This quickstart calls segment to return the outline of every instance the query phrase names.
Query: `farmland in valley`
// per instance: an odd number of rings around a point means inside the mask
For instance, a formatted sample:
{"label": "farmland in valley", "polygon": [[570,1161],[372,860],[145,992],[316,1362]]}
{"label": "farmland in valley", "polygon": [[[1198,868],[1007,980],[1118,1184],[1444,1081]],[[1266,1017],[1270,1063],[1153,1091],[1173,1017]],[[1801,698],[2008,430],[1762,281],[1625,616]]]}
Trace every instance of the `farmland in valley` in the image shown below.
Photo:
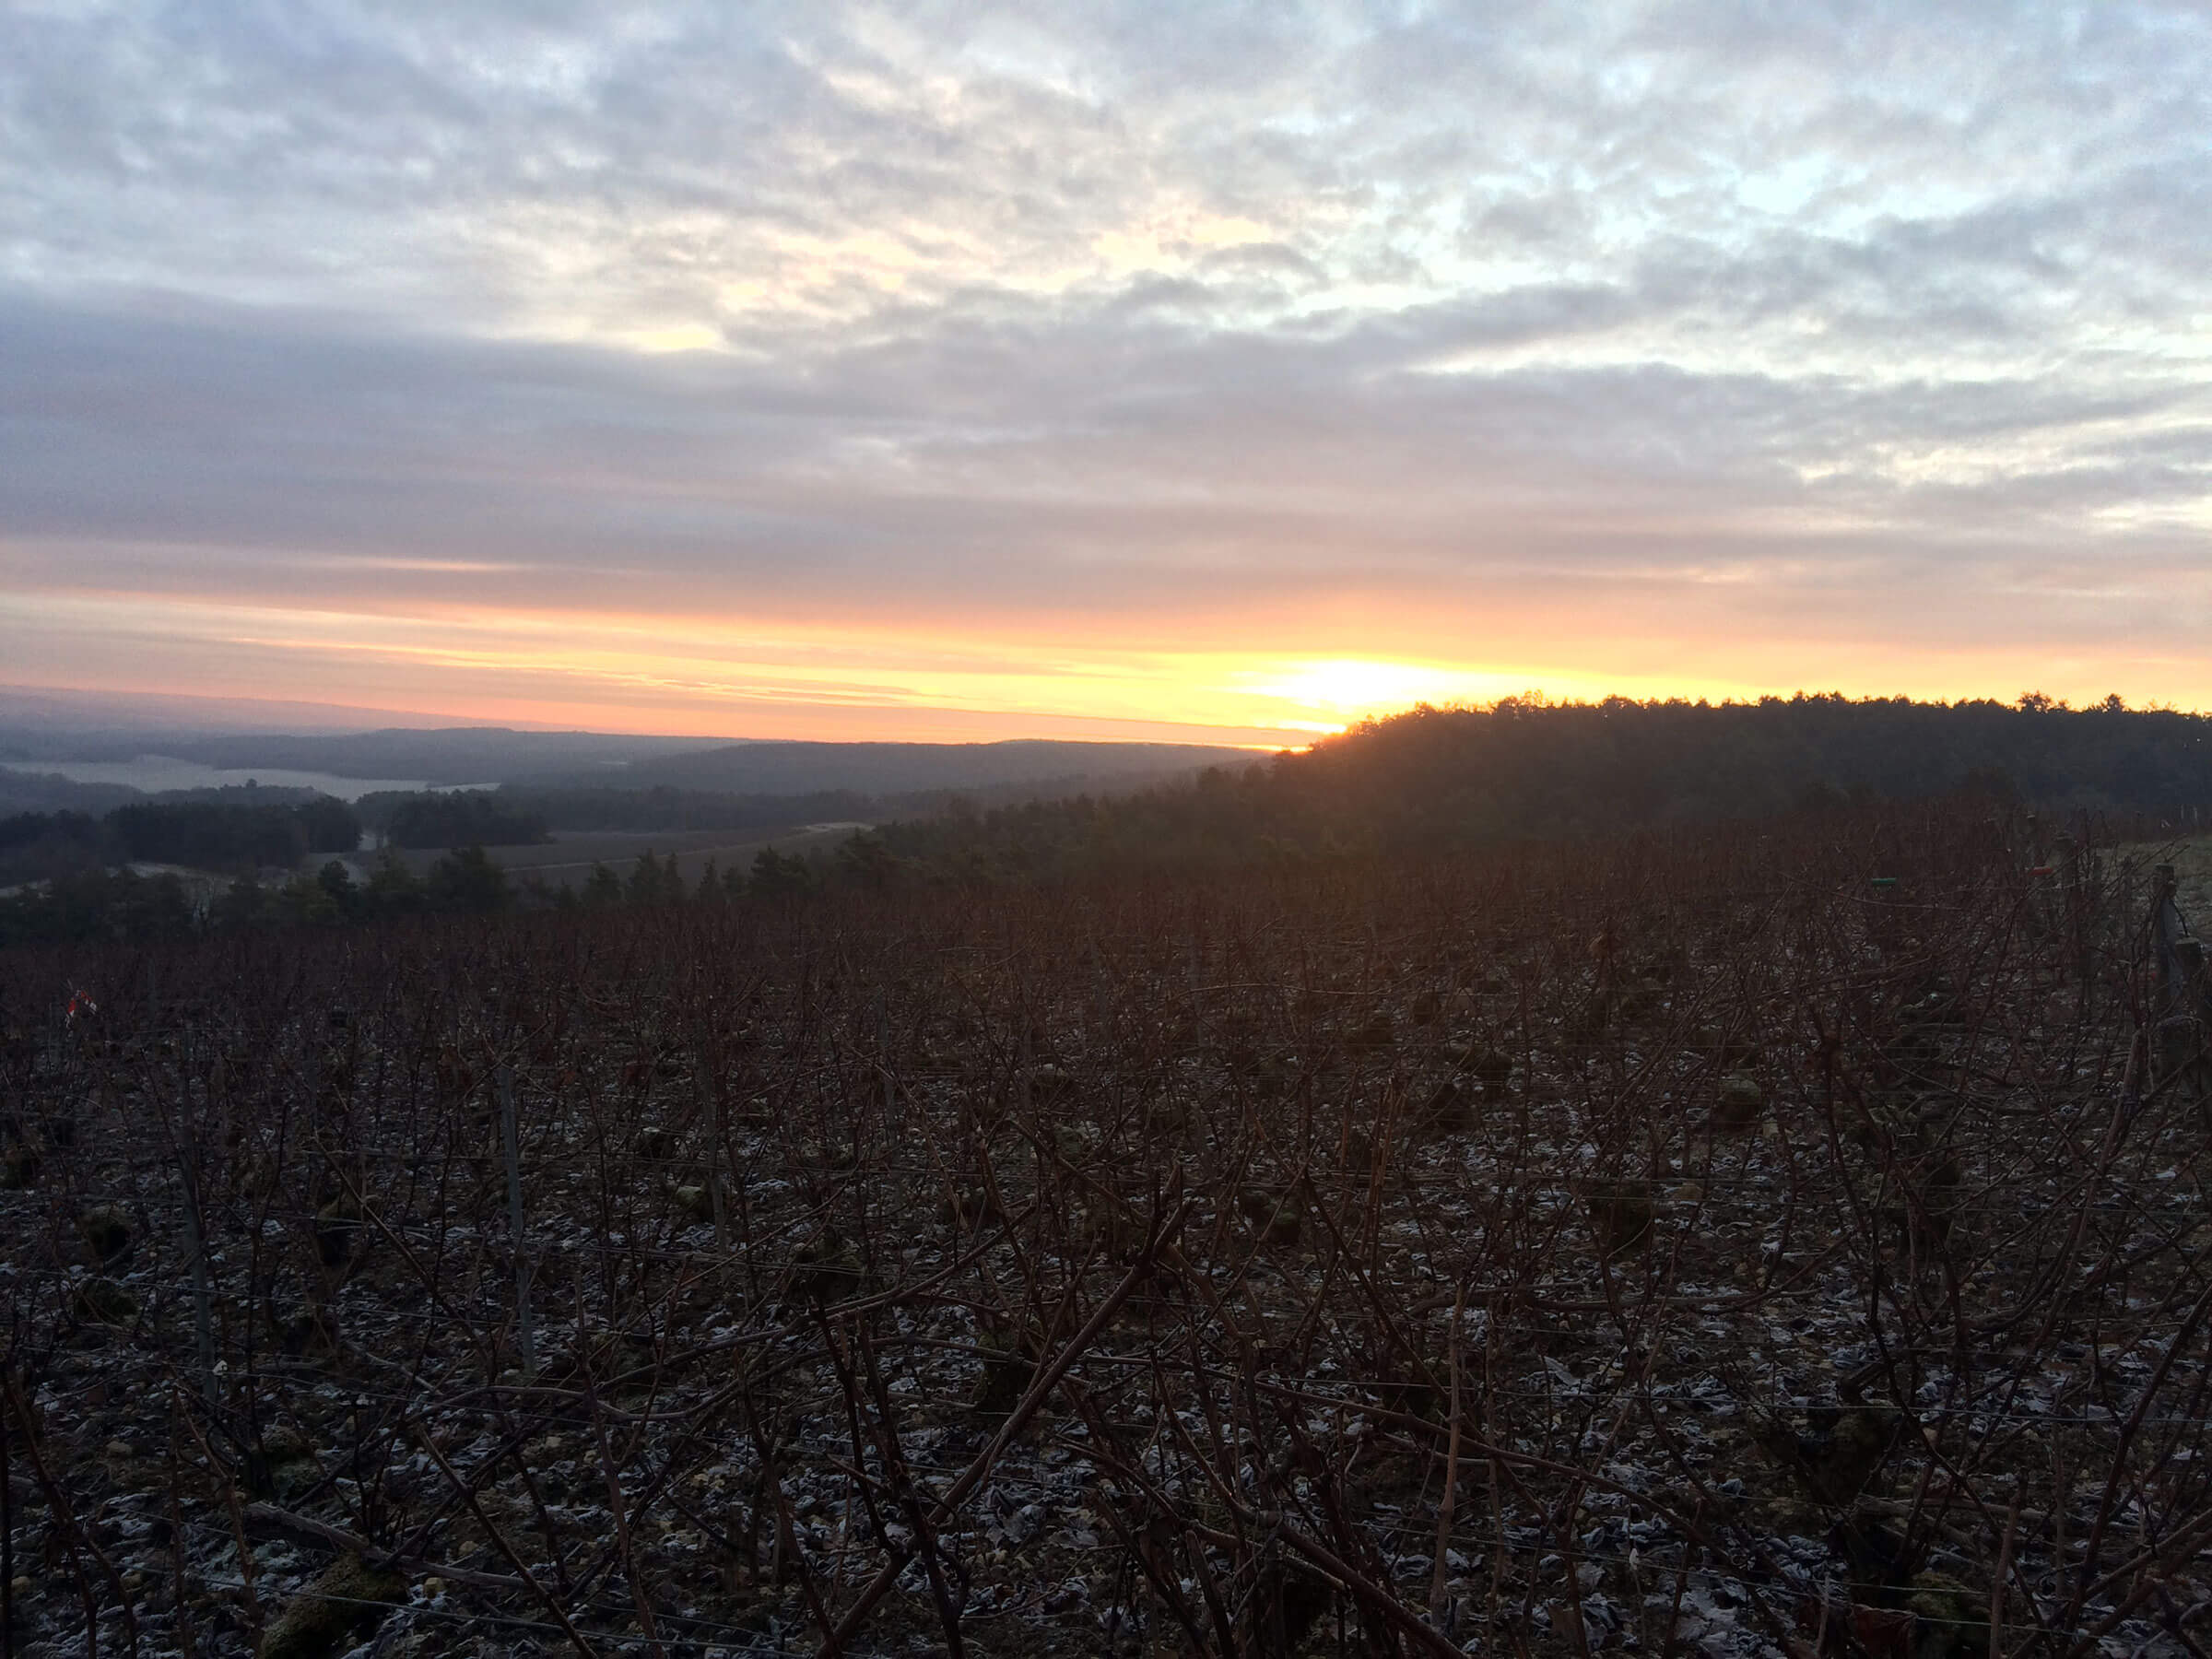
{"label": "farmland in valley", "polygon": [[[534,877],[554,888],[578,888],[588,878],[594,865],[604,864],[618,876],[628,877],[643,854],[674,859],[678,875],[695,888],[711,860],[719,872],[744,871],[765,847],[794,857],[827,853],[865,825],[846,824],[796,825],[774,834],[710,830],[653,832],[555,831],[547,842],[487,849],[488,856],[517,880]],[[439,850],[394,850],[394,853],[418,876],[427,875],[443,854]]]}

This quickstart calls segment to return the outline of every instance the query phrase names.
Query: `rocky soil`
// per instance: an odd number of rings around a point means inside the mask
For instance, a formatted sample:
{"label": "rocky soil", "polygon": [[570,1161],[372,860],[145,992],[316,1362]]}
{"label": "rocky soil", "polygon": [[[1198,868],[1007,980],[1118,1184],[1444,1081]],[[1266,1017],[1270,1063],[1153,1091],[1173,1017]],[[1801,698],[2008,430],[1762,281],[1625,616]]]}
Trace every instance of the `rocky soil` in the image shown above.
{"label": "rocky soil", "polygon": [[2113,848],[2035,853],[2018,826],[1963,812],[1837,832],[1771,829],[1410,868],[1353,865],[1198,882],[428,926],[3,960],[7,1582],[16,1652],[298,1655],[471,1653],[1541,1653],[2195,1655],[2212,1599],[2205,1114],[2194,1073],[2159,1075],[2137,1041],[2145,861]]}

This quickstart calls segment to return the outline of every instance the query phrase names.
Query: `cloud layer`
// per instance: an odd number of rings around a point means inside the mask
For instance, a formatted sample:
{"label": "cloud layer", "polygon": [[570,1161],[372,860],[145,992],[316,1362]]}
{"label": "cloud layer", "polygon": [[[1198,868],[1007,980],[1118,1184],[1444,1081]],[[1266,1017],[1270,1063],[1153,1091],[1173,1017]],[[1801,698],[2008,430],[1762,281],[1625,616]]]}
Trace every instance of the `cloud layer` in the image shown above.
{"label": "cloud layer", "polygon": [[[0,648],[22,680],[355,700],[743,730],[917,731],[929,707],[1262,731],[1331,715],[1331,685],[1477,695],[1510,688],[2049,690],[2212,704],[2206,627],[2212,526],[2212,16],[2197,6],[1167,6],[419,7],[270,3],[218,7],[27,4],[0,20]],[[1395,680],[1316,667],[1343,661],[1405,665]]]}

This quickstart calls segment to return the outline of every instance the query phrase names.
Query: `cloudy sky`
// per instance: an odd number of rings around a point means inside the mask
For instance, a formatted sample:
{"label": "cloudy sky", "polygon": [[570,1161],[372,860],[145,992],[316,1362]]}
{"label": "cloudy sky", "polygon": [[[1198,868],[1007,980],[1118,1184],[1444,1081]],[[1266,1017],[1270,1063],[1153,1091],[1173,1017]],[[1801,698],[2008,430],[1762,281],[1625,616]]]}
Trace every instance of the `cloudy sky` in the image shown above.
{"label": "cloudy sky", "polygon": [[2203,4],[1223,5],[612,5],[0,1],[0,682],[298,700],[633,729],[824,736],[1204,735],[1270,742],[1416,699],[1788,691],[2212,701],[2212,8]]}

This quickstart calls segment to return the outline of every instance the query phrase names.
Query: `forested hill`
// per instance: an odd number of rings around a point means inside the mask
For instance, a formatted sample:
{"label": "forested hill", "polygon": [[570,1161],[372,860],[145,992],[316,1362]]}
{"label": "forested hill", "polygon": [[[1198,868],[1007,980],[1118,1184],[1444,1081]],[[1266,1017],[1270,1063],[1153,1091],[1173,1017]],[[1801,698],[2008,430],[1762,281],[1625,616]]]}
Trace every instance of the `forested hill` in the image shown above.
{"label": "forested hill", "polygon": [[2032,699],[2015,705],[1803,697],[1718,705],[1677,702],[1543,705],[1510,700],[1488,711],[1416,710],[1324,743],[1306,756],[1287,758],[1283,775],[1318,806],[1368,803],[1393,839],[1568,833],[1661,822],[1770,814],[1856,795],[1911,800],[1972,785],[2048,806],[2149,808],[2212,801],[2212,717],[2109,706],[2077,712]]}
{"label": "forested hill", "polygon": [[1418,708],[1272,759],[1117,801],[1070,800],[885,829],[892,853],[925,866],[998,874],[1234,861],[1344,849],[1414,850],[1612,832],[1651,826],[1840,807],[1853,800],[1921,798],[1967,787],[2052,806],[2173,812],[2212,805],[2212,717],[2168,711],[2129,711],[2114,701],[2079,712],[2041,700],[1949,704],[1805,695],[1745,703],[1637,702],[1618,698],[1590,705],[1511,699],[1486,710]]}

